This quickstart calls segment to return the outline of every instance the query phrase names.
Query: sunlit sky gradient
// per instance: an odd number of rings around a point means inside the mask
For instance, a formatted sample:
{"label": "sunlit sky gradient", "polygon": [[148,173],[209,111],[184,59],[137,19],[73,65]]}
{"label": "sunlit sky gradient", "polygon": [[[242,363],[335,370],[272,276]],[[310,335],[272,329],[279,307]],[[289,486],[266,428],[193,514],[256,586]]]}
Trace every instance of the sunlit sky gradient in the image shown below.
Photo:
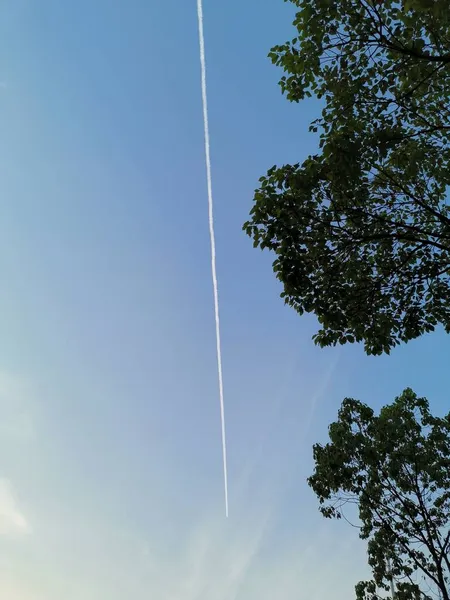
{"label": "sunlit sky gradient", "polygon": [[281,1],[237,0],[204,3],[221,311],[229,458],[230,518],[225,521],[204,162],[196,12],[195,0],[3,0],[0,10],[0,594],[1,600],[142,600],[315,600],[352,598],[354,583],[365,574],[365,552],[354,528],[322,520],[304,480],[311,471],[311,443],[323,439],[343,397],[347,394],[380,407],[408,386],[428,396],[436,411],[448,407],[446,370],[450,340],[439,332],[395,351],[390,358],[366,358],[359,346],[319,351],[309,340],[316,327],[313,318],[300,319],[281,303],[269,256],[256,251],[241,231],[259,175],[276,162],[303,160],[317,143],[306,127],[320,107],[314,102],[289,106],[276,85],[279,74],[265,58],[270,47],[291,37],[291,8]]}

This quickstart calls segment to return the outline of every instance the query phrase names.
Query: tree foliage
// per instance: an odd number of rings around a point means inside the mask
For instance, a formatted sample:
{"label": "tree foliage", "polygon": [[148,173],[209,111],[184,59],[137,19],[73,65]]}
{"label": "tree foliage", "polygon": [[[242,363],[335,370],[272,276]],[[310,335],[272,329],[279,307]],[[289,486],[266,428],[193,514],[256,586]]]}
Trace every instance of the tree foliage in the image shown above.
{"label": "tree foliage", "polygon": [[325,445],[315,444],[314,449],[315,472],[307,481],[318,497],[322,514],[329,518],[342,518],[350,505],[356,505],[359,514],[361,539],[368,540],[368,560],[373,573],[373,580],[359,583],[356,587],[358,599],[374,600],[379,596],[380,590],[388,590],[391,572],[396,584],[396,599],[405,600],[417,597],[419,591],[423,598],[449,600],[450,588],[450,414],[443,418],[434,417],[430,412],[426,398],[418,398],[412,390],[408,389],[391,404],[384,407],[377,417],[371,408],[354,399],[345,399],[338,414],[338,420],[329,427],[330,442]]}
{"label": "tree foliage", "polygon": [[314,95],[324,103],[323,115],[311,124],[310,131],[320,131],[320,151],[299,164],[271,168],[260,181],[249,221],[243,226],[257,247],[271,249],[276,255],[273,269],[282,283],[284,300],[301,314],[308,312],[317,315],[321,328],[314,340],[323,346],[362,341],[368,354],[381,354],[442,324],[450,333],[450,208],[448,202],[450,179],[450,12],[447,0],[289,0],[298,7],[294,23],[298,33],[292,41],[272,49],[269,57],[285,72],[280,83],[283,92],[292,103]]}

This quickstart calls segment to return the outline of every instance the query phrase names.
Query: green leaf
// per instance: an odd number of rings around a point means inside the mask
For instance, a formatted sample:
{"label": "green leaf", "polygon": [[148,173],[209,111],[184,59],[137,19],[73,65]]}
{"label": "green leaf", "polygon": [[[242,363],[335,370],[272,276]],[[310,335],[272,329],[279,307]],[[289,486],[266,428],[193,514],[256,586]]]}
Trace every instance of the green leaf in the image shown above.
{"label": "green leaf", "polygon": [[[420,596],[425,598],[448,597],[447,566],[442,567],[448,542],[448,524],[450,520],[450,414],[442,418],[432,416],[426,398],[420,398],[408,387],[394,402],[383,407],[377,415],[370,407],[355,399],[347,398],[343,401],[336,421],[329,426],[329,443],[313,445],[314,471],[307,481],[318,499],[320,511],[325,518],[345,519],[359,529],[359,536],[367,542],[368,565],[372,573],[372,580],[359,582],[355,587],[357,600],[377,599],[377,590],[390,590],[392,575],[396,581],[396,598],[407,600]],[[441,572],[443,577],[432,576]]]}
{"label": "green leaf", "polygon": [[293,41],[273,48],[269,56],[282,71],[281,88],[289,101],[299,102],[312,95],[322,100],[323,112],[311,123],[310,132],[319,134],[319,153],[298,164],[271,168],[254,197],[257,210],[251,213],[251,228],[246,231],[257,245],[275,252],[274,274],[283,284],[285,302],[300,314],[313,312],[322,326],[314,340],[319,346],[362,342],[367,354],[389,353],[394,347],[431,331],[439,324],[450,332],[450,218],[447,195],[450,184],[450,102],[448,71],[450,63],[450,12],[447,0],[410,0],[402,5],[392,0],[370,3],[345,0],[296,0],[295,35]]}

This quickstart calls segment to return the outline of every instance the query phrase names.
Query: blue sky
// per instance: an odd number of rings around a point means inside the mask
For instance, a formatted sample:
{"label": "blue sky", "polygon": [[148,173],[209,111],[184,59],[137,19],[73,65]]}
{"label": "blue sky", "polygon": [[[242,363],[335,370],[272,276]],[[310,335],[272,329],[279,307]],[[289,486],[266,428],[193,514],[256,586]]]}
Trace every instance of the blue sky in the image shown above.
{"label": "blue sky", "polygon": [[0,11],[0,595],[9,600],[114,600],[152,598],[171,600],[238,600],[348,598],[356,581],[365,574],[364,548],[346,525],[323,522],[305,480],[311,469],[311,444],[323,439],[341,401],[347,394],[380,407],[409,385],[429,398],[437,412],[446,408],[446,365],[450,341],[439,332],[395,351],[391,357],[367,358],[359,346],[319,351],[311,342],[314,319],[300,319],[283,305],[270,267],[271,257],[256,251],[241,231],[258,178],[274,163],[303,160],[317,142],[306,128],[319,109],[315,102],[289,106],[276,85],[279,74],[265,58],[270,47],[291,37],[291,9],[281,1],[209,2],[204,4],[229,457],[230,518],[224,518],[219,415],[209,248],[196,13],[195,1],[109,0],[66,2],[59,0],[5,0]]}

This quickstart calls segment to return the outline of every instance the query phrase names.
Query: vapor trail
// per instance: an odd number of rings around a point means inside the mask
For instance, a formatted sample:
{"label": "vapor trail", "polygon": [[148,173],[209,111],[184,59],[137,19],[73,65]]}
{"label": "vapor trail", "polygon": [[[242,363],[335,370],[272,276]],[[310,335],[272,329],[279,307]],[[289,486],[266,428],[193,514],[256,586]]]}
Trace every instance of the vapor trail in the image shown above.
{"label": "vapor trail", "polygon": [[219,390],[222,439],[223,464],[225,503],[225,509],[226,517],[228,517],[228,485],[226,440],[223,383],[221,342],[220,333],[219,302],[216,262],[216,254],[214,224],[213,201],[211,168],[209,126],[207,97],[206,70],[205,49],[203,19],[203,4],[202,0],[197,0],[197,9],[200,53],[201,73],[201,80],[203,111],[205,150],[207,185],[209,217],[209,225],[211,252],[211,262],[215,317],[217,359]]}

